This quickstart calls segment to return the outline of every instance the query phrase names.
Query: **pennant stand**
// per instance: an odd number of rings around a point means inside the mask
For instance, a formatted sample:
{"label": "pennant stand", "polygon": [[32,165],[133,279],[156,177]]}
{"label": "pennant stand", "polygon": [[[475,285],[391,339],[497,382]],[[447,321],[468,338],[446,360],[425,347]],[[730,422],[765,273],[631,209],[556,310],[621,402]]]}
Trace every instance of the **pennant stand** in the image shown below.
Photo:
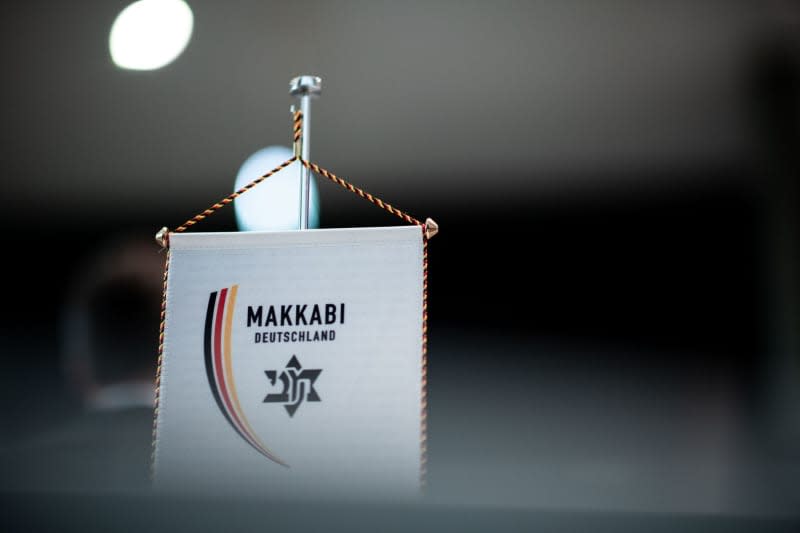
{"label": "pennant stand", "polygon": [[[163,281],[163,293],[160,318],[158,361],[156,380],[155,414],[153,429],[153,444],[152,471],[155,475],[156,449],[159,437],[159,413],[162,396],[162,384],[165,348],[165,336],[168,318],[168,291],[171,257],[171,240],[175,235],[186,232],[261,183],[296,162],[300,163],[300,227],[301,231],[318,231],[308,229],[310,177],[311,173],[326,179],[391,214],[420,229],[422,244],[422,305],[421,368],[420,465],[419,480],[420,486],[425,487],[427,452],[427,330],[428,311],[427,304],[428,282],[428,241],[438,233],[438,225],[429,217],[424,222],[387,203],[313,162],[309,160],[310,144],[310,100],[321,93],[321,80],[313,76],[300,76],[290,82],[290,93],[300,99],[300,108],[292,106],[294,155],[279,165],[184,222],[173,230],[163,227],[156,234],[156,241],[166,251]],[[244,420],[238,426],[244,430],[248,421]]]}

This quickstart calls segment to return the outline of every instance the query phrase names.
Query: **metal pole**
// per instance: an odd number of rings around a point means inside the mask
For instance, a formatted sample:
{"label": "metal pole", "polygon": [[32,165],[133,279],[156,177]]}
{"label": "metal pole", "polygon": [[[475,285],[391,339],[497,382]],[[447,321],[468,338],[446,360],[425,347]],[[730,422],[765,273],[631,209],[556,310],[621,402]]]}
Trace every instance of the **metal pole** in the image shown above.
{"label": "metal pole", "polygon": [[[306,161],[310,161],[310,154],[311,98],[318,96],[321,92],[321,78],[308,75],[302,75],[290,80],[290,94],[300,98],[300,109],[303,115],[303,119],[300,143],[301,144],[300,155]],[[310,171],[304,166],[300,164],[300,230],[308,229],[310,198]]]}

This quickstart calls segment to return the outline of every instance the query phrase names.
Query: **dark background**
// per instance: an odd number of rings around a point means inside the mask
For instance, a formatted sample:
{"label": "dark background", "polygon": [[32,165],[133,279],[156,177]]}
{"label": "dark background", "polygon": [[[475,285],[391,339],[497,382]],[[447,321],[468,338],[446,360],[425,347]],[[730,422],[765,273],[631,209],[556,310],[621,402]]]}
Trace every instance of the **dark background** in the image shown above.
{"label": "dark background", "polygon": [[[230,191],[236,171],[248,154],[265,145],[290,143],[288,79],[302,72],[323,76],[323,96],[315,102],[312,159],[417,217],[435,217],[442,231],[430,244],[429,501],[448,504],[543,509],[701,513],[774,517],[797,513],[800,466],[800,371],[797,274],[800,95],[800,11],[794,3],[770,2],[618,2],[399,3],[360,2],[193,2],[195,32],[185,53],[162,71],[119,71],[108,58],[108,29],[125,2],[20,2],[0,8],[3,116],[1,134],[5,285],[1,335],[4,365],[0,377],[0,444],[11,444],[79,410],[61,375],[59,321],[67,290],[87,254],[114,236],[175,226]],[[397,221],[328,183],[321,183],[323,227],[386,225]],[[234,229],[233,212],[221,212],[205,223],[207,231]]]}

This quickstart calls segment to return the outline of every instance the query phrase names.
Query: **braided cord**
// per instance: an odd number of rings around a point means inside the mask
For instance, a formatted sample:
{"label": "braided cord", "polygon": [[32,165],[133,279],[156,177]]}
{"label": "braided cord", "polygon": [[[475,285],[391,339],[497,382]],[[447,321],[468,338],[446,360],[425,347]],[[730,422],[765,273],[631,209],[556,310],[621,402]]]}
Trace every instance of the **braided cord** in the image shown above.
{"label": "braided cord", "polygon": [[270,171],[250,182],[243,187],[229,195],[200,213],[191,218],[175,229],[175,232],[184,232],[190,227],[200,222],[223,207],[233,202],[233,200],[250,190],[257,185],[271,176],[282,170],[297,160],[297,157],[292,157]]}
{"label": "braided cord", "polygon": [[331,181],[377,206],[413,225],[424,226],[424,223],[418,220],[367,192],[355,186],[316,164],[300,158],[299,160],[301,164],[315,173]]}
{"label": "braided cord", "polygon": [[410,224],[425,227],[424,223],[401,210],[385,202],[379,198],[355,186],[316,164],[294,156],[268,172],[252,181],[230,195],[189,219],[173,231],[178,232],[184,232],[194,225],[202,221],[220,209],[230,204],[238,197],[247,192],[263,181],[297,161],[310,170],[368,201],[373,204],[402,219]]}
{"label": "braided cord", "polygon": [[268,178],[284,169],[296,161],[315,173],[331,181],[377,206],[413,225],[425,227],[424,223],[367,192],[355,186],[316,164],[305,160],[299,155],[298,146],[301,141],[303,121],[303,113],[298,110],[293,112],[293,141],[295,149],[295,155],[270,171],[254,180],[185,222],[173,231],[178,232],[184,232],[194,225],[202,221],[220,209],[231,203],[237,198]]}
{"label": "braided cord", "polygon": [[151,459],[150,464],[150,473],[151,481],[154,477],[155,471],[155,457],[157,437],[157,427],[159,408],[163,359],[164,353],[165,325],[166,319],[167,297],[167,290],[170,259],[170,252],[167,248],[165,256],[165,262],[162,287],[162,297],[160,313],[160,319],[158,343],[157,365],[155,383],[154,414],[153,418],[152,437]]}
{"label": "braided cord", "polygon": [[420,464],[420,485],[423,490],[427,487],[427,461],[428,457],[427,448],[428,441],[427,428],[428,401],[427,386],[428,362],[428,349],[427,345],[428,337],[428,239],[424,226],[422,230],[423,254],[423,274],[422,297],[422,345],[421,376],[421,410],[420,453],[421,457]]}
{"label": "braided cord", "polygon": [[302,111],[297,110],[293,114],[293,142],[297,143],[300,139],[302,134],[302,126],[303,116]]}

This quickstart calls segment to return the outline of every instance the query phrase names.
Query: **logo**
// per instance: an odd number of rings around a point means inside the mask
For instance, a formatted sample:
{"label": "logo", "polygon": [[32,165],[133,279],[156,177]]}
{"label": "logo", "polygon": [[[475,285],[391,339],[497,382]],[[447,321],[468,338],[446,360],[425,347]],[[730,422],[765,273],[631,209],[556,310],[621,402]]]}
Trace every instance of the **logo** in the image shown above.
{"label": "logo", "polygon": [[[286,411],[292,418],[303,401],[314,402],[322,401],[313,386],[322,371],[321,369],[303,369],[296,356],[292,355],[284,370],[277,377],[281,382],[283,390],[279,393],[270,393],[264,398],[264,403],[283,403]],[[276,386],[277,370],[266,370],[265,373],[271,385]]]}
{"label": "logo", "polygon": [[[229,288],[224,288],[217,292],[210,293],[206,316],[204,332],[204,355],[207,378],[215,401],[220,411],[239,436],[259,453],[271,460],[284,466],[289,466],[267,448],[252,428],[241,406],[237,392],[237,388],[232,367],[231,344],[231,332],[238,285],[234,285]],[[305,370],[299,373],[299,362],[293,380],[302,384],[301,394],[306,396],[309,401],[319,401],[310,399],[313,382]],[[293,390],[290,397],[296,400],[298,394]],[[308,391],[306,391],[304,383],[308,383]],[[291,405],[286,405],[288,411]],[[299,406],[299,401],[294,409]]]}

